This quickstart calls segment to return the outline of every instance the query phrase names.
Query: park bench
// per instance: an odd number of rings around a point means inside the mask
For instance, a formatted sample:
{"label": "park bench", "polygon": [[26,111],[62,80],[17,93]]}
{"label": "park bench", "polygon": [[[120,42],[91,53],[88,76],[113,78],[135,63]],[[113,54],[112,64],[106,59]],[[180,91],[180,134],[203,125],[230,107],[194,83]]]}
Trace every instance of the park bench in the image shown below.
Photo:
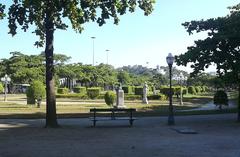
{"label": "park bench", "polygon": [[[133,112],[137,111],[135,110],[137,109],[129,108],[130,109],[122,108],[107,108],[103,109],[103,108],[98,109],[96,108],[92,108],[94,109],[90,109],[90,113],[93,113],[93,117],[90,117],[90,120],[93,121],[93,125],[95,128],[97,120],[98,121],[102,121],[121,120],[125,120],[129,121],[131,127],[133,125],[133,121],[137,119],[134,117],[133,116]],[[126,112],[128,116],[124,116],[126,115]],[[102,114],[97,114],[97,113],[101,113]]]}

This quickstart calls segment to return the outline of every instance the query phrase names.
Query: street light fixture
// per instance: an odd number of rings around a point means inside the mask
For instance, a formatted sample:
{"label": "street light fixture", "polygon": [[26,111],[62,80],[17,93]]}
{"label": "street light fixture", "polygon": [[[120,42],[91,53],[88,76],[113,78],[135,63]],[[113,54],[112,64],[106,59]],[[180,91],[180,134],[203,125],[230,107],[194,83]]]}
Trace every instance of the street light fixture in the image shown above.
{"label": "street light fixture", "polygon": [[173,111],[172,96],[173,92],[172,94],[172,66],[174,61],[174,57],[170,52],[166,58],[167,63],[169,67],[169,76],[170,86],[169,101],[169,112],[168,121],[168,125],[174,125],[175,123]]}
{"label": "street light fixture", "polygon": [[5,76],[1,78],[1,81],[4,82],[5,86],[4,93],[4,101],[7,101],[7,85],[11,80],[11,79],[6,73]]}
{"label": "street light fixture", "polygon": [[93,41],[93,61],[92,65],[94,66],[94,52],[95,54],[94,49],[94,39],[96,39],[96,37],[92,36],[94,37],[91,37]]}
{"label": "street light fixture", "polygon": [[110,50],[108,49],[105,50],[107,54],[107,66],[108,64],[108,54]]}

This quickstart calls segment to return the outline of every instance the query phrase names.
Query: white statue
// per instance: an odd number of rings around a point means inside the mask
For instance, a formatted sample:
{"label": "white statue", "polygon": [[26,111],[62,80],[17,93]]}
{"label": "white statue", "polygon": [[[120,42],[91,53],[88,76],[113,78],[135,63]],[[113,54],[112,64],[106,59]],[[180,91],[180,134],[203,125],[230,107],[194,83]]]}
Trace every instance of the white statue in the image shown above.
{"label": "white statue", "polygon": [[142,102],[146,104],[148,104],[147,94],[148,90],[148,86],[146,82],[145,83],[143,87],[143,98]]}

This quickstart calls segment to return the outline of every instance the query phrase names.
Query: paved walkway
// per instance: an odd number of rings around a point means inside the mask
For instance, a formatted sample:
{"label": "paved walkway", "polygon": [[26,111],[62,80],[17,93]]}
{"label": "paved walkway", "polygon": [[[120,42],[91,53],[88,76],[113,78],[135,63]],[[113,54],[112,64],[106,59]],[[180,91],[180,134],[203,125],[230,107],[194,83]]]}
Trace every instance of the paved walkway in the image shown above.
{"label": "paved walkway", "polygon": [[[130,129],[127,122],[99,122],[96,128],[91,127],[92,123],[87,118],[75,119],[58,119],[62,128],[54,129],[49,129],[43,128],[45,121],[40,119],[0,119],[0,157],[76,157],[240,157],[240,124],[236,122],[236,114],[227,114],[223,115],[191,116],[180,116],[176,117],[176,126],[166,126],[167,117],[144,117],[135,122],[134,126]],[[187,128],[195,130],[199,134],[182,134],[175,131],[183,128]]]}

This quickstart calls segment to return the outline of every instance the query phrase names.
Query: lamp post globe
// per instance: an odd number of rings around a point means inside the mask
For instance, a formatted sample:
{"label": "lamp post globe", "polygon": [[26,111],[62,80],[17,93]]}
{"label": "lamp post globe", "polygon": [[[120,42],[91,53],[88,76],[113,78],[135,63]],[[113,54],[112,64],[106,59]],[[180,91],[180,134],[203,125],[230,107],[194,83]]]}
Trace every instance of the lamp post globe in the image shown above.
{"label": "lamp post globe", "polygon": [[5,87],[4,90],[4,101],[7,101],[7,85],[11,80],[11,79],[6,73],[5,76],[1,78],[1,81],[4,82]]}
{"label": "lamp post globe", "polygon": [[169,110],[168,121],[168,125],[174,125],[175,123],[173,110],[172,97],[172,67],[174,60],[174,55],[173,57],[172,53],[169,53],[167,57],[166,58],[167,63],[169,67],[169,80],[170,84],[169,99]]}

